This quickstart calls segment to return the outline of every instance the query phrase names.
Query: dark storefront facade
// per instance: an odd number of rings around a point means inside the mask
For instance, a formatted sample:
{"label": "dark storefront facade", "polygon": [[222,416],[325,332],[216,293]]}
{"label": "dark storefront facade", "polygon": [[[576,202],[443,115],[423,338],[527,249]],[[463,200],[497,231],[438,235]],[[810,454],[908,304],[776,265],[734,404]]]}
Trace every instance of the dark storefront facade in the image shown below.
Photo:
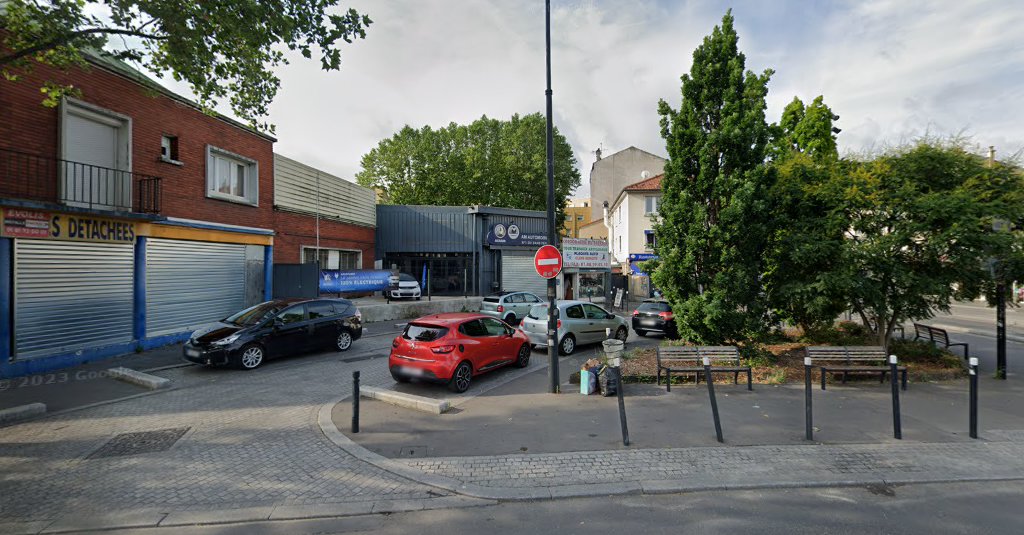
{"label": "dark storefront facade", "polygon": [[414,277],[422,283],[430,281],[423,289],[424,296],[429,291],[431,295],[485,295],[500,290],[530,290],[543,297],[544,280],[533,271],[533,256],[538,247],[546,243],[546,216],[545,212],[477,206],[465,207],[377,205],[376,256],[384,270],[395,268]]}

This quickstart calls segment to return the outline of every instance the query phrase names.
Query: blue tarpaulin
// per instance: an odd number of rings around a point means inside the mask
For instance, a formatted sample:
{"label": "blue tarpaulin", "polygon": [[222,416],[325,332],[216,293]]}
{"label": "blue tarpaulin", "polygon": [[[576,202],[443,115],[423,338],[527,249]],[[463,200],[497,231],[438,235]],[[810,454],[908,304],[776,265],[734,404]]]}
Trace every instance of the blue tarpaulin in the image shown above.
{"label": "blue tarpaulin", "polygon": [[387,270],[321,270],[320,275],[319,289],[321,293],[363,292],[384,290],[389,287],[389,279],[391,272]]}

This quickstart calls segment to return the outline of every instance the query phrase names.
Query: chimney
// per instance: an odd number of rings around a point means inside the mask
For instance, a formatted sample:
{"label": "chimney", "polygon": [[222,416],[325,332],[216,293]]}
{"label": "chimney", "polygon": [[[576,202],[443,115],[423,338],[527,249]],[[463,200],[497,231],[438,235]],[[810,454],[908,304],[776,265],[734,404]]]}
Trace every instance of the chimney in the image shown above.
{"label": "chimney", "polygon": [[596,161],[600,161],[602,158],[602,151],[600,147],[599,148],[594,151],[594,152],[596,156]]}

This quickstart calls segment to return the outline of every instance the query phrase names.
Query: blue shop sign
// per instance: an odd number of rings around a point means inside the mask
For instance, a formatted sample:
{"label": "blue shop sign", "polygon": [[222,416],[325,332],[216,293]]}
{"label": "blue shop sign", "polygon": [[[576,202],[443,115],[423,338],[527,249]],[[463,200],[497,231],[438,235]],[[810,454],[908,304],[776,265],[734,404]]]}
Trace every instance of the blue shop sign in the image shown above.
{"label": "blue shop sign", "polygon": [[320,275],[319,289],[320,293],[364,292],[384,290],[389,287],[389,279],[391,272],[387,270],[321,270]]}
{"label": "blue shop sign", "polygon": [[648,276],[648,274],[639,269],[637,262],[659,259],[656,254],[644,253],[640,253],[636,254],[628,254],[628,260],[631,272],[635,275]]}
{"label": "blue shop sign", "polygon": [[515,223],[504,224],[498,223],[491,226],[488,231],[486,239],[488,245],[497,246],[512,246],[535,247],[547,245],[549,240],[545,234],[526,234],[522,233],[520,227]]}

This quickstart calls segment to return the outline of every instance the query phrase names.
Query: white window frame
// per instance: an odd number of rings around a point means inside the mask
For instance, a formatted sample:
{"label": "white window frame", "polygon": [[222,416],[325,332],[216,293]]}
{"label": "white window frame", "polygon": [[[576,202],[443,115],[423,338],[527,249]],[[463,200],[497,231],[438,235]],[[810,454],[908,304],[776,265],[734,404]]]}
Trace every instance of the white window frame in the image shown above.
{"label": "white window frame", "polygon": [[[644,197],[644,203],[645,215],[650,216],[658,214],[660,210],[661,196],[655,195],[649,195]],[[649,200],[653,206],[653,210],[648,209],[650,208],[648,204]]]}
{"label": "white window frame", "polygon": [[[333,247],[321,247],[318,249],[322,252],[327,251],[337,251],[341,253],[355,253],[357,256],[356,267],[353,269],[362,269],[363,261],[363,252],[358,249],[348,249]],[[300,262],[305,264],[306,251],[314,251],[318,248],[315,246],[300,246]],[[321,269],[334,269],[325,266],[321,266]]]}
{"label": "white window frame", "polygon": [[[259,165],[256,160],[210,145],[206,145],[206,196],[210,198],[254,206],[258,206],[259,192]],[[238,196],[217,191],[215,181],[215,158],[223,159],[246,166],[246,175],[244,185],[244,196]]]}

